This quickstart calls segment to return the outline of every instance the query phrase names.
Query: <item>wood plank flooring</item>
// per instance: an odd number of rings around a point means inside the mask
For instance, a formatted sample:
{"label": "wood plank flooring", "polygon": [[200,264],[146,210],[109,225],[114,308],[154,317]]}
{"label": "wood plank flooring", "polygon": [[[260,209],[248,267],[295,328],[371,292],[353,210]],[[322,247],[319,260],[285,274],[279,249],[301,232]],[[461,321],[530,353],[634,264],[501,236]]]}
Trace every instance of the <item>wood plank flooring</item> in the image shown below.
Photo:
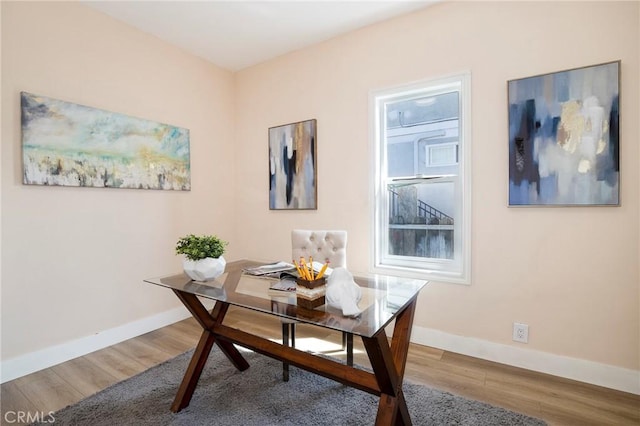
{"label": "wood plank flooring", "polygon": [[[543,419],[550,425],[640,425],[640,396],[630,394],[486,361],[419,345],[411,344],[405,379],[459,395]],[[89,396],[113,384],[128,378],[194,347],[201,333],[199,325],[191,318],[138,337],[3,384],[0,389],[2,425],[26,424],[17,420],[19,412],[39,413],[43,416]],[[275,318],[248,310],[231,308],[225,320],[226,324],[276,340],[280,339],[280,322]],[[341,334],[316,327],[298,324],[296,347],[317,351],[344,358],[340,345]],[[360,365],[370,366],[360,339],[354,337],[354,361]]]}

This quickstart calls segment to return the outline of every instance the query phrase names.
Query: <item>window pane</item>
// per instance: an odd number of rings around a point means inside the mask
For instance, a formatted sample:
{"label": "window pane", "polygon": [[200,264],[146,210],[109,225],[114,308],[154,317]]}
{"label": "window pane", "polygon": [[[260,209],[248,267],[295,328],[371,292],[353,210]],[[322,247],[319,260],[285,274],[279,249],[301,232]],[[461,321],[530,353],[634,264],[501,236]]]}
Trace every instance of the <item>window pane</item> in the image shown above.
{"label": "window pane", "polygon": [[[457,172],[451,166],[457,166],[457,146],[459,138],[459,91],[455,91],[433,95],[418,94],[409,99],[405,98],[401,101],[391,100],[384,104],[385,145],[387,158],[387,174],[391,177],[404,177],[422,175],[452,174]],[[444,145],[439,150],[435,145]]]}
{"label": "window pane", "polygon": [[426,123],[445,120],[459,117],[459,96],[457,91],[442,94],[417,97],[411,99],[387,104],[387,128],[404,127],[408,127]]}
{"label": "window pane", "polygon": [[443,166],[455,164],[457,163],[457,144],[439,144],[437,145],[429,145],[427,148],[427,166]]}
{"label": "window pane", "polygon": [[453,182],[431,182],[417,181],[420,183],[413,183],[398,185],[392,184],[388,186],[389,196],[389,238],[388,255],[443,259],[454,259],[454,230],[455,188]]}

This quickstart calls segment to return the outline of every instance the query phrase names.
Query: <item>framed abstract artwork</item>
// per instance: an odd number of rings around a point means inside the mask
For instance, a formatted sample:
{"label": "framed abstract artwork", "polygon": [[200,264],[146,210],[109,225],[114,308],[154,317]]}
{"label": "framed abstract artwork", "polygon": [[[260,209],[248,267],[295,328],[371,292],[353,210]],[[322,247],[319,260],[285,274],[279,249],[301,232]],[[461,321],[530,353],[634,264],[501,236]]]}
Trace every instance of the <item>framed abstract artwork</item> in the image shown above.
{"label": "framed abstract artwork", "polygon": [[21,92],[21,101],[23,174],[23,184],[35,185],[174,190],[190,190],[190,141],[188,129],[155,122],[28,93]]}
{"label": "framed abstract artwork", "polygon": [[509,206],[618,206],[620,181],[619,158],[619,131],[620,61],[596,65],[508,81],[509,183]]}
{"label": "framed abstract artwork", "polygon": [[269,142],[269,209],[274,210],[294,210],[317,209],[316,129],[316,119],[303,121],[269,128],[268,134]]}

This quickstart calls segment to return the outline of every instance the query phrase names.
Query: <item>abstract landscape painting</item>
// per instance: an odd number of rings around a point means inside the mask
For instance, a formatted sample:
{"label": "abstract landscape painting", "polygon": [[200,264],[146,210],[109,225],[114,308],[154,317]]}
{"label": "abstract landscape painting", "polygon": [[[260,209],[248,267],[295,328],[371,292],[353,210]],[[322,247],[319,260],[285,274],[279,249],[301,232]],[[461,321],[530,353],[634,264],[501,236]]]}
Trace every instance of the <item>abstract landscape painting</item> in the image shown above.
{"label": "abstract landscape painting", "polygon": [[270,170],[269,197],[269,207],[274,210],[285,209],[317,209],[316,162],[316,119],[269,128],[269,166]]}
{"label": "abstract landscape painting", "polygon": [[515,80],[508,81],[509,121],[509,206],[544,205],[569,206],[606,205],[619,205],[619,127],[620,61]]}
{"label": "abstract landscape painting", "polygon": [[189,130],[155,122],[23,92],[21,96],[23,167],[23,180],[25,184],[41,185],[176,190],[190,190],[190,159]]}

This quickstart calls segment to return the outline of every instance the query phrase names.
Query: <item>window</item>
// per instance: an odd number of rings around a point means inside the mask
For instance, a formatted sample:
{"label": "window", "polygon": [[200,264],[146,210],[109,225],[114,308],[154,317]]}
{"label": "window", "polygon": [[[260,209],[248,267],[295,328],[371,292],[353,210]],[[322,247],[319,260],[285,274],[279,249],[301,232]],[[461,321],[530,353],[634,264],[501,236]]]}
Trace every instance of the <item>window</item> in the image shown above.
{"label": "window", "polygon": [[376,272],[418,276],[440,281],[468,283],[470,272],[470,74],[465,74],[403,86],[372,93],[371,104],[375,154],[374,268]]}
{"label": "window", "polygon": [[452,166],[457,164],[457,143],[445,143],[441,144],[427,145],[427,167],[440,166]]}

